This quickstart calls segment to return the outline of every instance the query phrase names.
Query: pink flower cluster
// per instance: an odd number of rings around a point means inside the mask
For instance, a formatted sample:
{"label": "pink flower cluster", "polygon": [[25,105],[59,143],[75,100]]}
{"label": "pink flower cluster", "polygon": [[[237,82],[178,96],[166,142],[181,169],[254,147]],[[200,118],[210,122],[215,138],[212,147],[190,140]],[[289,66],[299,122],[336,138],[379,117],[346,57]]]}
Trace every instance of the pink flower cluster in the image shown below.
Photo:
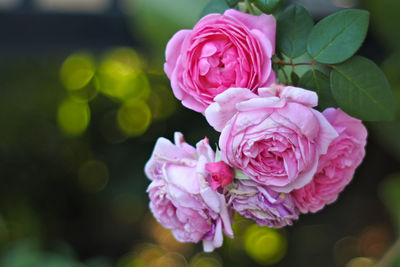
{"label": "pink flower cluster", "polygon": [[232,238],[232,219],[235,212],[254,221],[258,224],[277,228],[292,224],[298,218],[300,213],[316,212],[336,200],[339,194],[351,180],[365,153],[367,132],[361,121],[351,117],[339,109],[329,108],[322,112],[317,111],[318,97],[316,93],[302,88],[277,84],[277,78],[271,66],[271,58],[274,53],[276,23],[272,15],[255,16],[228,9],[224,14],[211,14],[201,19],[193,30],[183,30],[174,35],[167,45],[165,71],[170,80],[174,94],[187,107],[203,114],[208,122],[220,135],[217,153],[212,150],[206,138],[193,147],[186,143],[180,133],[175,133],[175,145],[163,137],[157,141],[152,155],[145,168],[145,172],[151,183],[148,188],[151,210],[154,216],[164,227],[171,229],[176,239],[182,242],[203,242],[204,250],[208,252],[222,245],[223,233]]}

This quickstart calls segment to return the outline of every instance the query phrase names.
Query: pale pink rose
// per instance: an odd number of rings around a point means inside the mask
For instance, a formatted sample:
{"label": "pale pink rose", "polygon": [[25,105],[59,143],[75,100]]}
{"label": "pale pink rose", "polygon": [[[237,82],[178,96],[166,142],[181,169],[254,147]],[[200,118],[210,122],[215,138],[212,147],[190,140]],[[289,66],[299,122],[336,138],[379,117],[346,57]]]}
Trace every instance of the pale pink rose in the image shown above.
{"label": "pale pink rose", "polygon": [[312,107],[317,106],[317,96],[314,92],[290,86],[273,85],[267,88],[260,88],[257,95],[247,89],[239,88],[231,88],[214,98],[215,102],[206,109],[205,114],[207,120],[217,131],[221,131],[219,142],[221,153],[221,159],[234,168],[240,170],[246,175],[255,181],[267,186],[276,191],[286,193],[302,187],[311,181],[316,171],[320,155],[325,154],[332,140],[337,137],[337,133],[323,115]]}
{"label": "pale pink rose", "polygon": [[232,182],[234,178],[234,172],[232,168],[222,161],[217,161],[219,162],[215,162],[207,163],[205,167],[206,169],[211,175],[209,182],[212,189],[215,190],[221,187],[224,187],[232,183]]}
{"label": "pale pink rose", "polygon": [[268,86],[277,80],[271,65],[271,59],[275,49],[275,42],[276,22],[273,16],[264,14],[257,16],[243,13],[233,9],[229,9],[223,14],[211,14],[204,17],[194,26],[193,30],[182,30],[176,33],[167,44],[166,51],[166,62],[163,69],[171,81],[171,86],[175,95],[188,108],[203,113],[207,106],[212,103],[215,96],[231,87],[239,87],[248,88],[256,93],[259,87]]}
{"label": "pale pink rose", "polygon": [[291,193],[295,200],[297,206],[302,213],[312,212],[316,212],[320,210],[327,204],[334,202],[337,198],[339,194],[352,179],[355,171],[362,161],[365,155],[365,148],[367,135],[367,131],[361,121],[350,116],[339,109],[329,108],[322,113],[333,126],[339,135],[330,145],[327,154],[320,156],[317,172],[312,181],[304,187],[294,191]]}
{"label": "pale pink rose", "polygon": [[181,242],[192,242],[196,243],[202,240],[204,251],[211,252],[214,248],[222,246],[223,238],[223,232],[230,237],[234,237],[231,226],[231,216],[232,212],[228,209],[224,195],[212,190],[207,181],[210,175],[205,168],[206,164],[215,160],[215,155],[208,143],[207,139],[198,142],[195,148],[185,143],[182,134],[175,132],[175,144],[164,138],[159,138],[156,144],[152,155],[145,167],[145,172],[148,178],[152,181],[147,190],[150,200],[150,208],[154,216],[165,228],[170,229],[177,240]]}

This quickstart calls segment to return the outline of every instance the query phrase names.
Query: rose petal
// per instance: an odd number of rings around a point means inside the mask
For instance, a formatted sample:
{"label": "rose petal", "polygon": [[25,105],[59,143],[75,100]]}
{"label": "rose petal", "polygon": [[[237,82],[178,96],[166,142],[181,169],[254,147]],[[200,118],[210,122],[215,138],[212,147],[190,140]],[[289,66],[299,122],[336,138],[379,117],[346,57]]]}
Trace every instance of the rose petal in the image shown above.
{"label": "rose petal", "polygon": [[228,121],[229,121],[236,112],[236,104],[241,101],[251,99],[257,96],[248,89],[240,88],[231,88],[218,95],[214,99],[215,103],[211,104],[205,111],[205,116],[209,124],[216,130],[220,132]]}
{"label": "rose petal", "polygon": [[234,9],[230,9],[225,11],[224,15],[232,17],[237,19],[247,26],[248,28],[252,29],[256,29],[262,32],[268,39],[273,41],[272,46],[275,51],[275,43],[276,25],[276,21],[274,17],[275,16],[263,14],[259,16],[255,16],[238,11]]}
{"label": "rose petal", "polygon": [[164,70],[168,77],[170,78],[177,62],[177,60],[181,53],[181,48],[183,41],[191,31],[189,30],[181,30],[176,33],[172,37],[167,44],[165,54],[166,59],[166,63],[164,65]]}

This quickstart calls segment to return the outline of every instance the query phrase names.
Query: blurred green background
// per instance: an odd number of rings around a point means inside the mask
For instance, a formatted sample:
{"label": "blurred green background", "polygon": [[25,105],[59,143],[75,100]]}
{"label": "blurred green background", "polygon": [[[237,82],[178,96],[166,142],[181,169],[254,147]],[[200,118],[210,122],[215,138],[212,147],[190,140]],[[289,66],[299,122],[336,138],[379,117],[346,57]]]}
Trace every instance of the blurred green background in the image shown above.
{"label": "blurred green background", "polygon": [[[256,226],[243,218],[236,218],[235,240],[226,239],[223,247],[210,254],[202,253],[201,245],[179,243],[153,219],[149,212],[146,188],[149,182],[144,175],[143,168],[159,135],[171,139],[174,131],[181,131],[189,143],[194,144],[207,135],[213,145],[219,137],[207,124],[202,116],[183,107],[173,97],[168,80],[162,70],[166,41],[179,29],[193,27],[207,0],[0,0],[0,266],[21,267],[42,266],[46,267],[77,266],[102,267],[184,266],[203,267],[236,266],[373,266],[376,262],[382,266],[400,266],[400,244],[396,242],[400,228],[400,121],[367,124],[369,131],[367,155],[352,182],[341,195],[338,201],[316,214],[303,215],[294,226],[279,230]],[[316,20],[343,8],[365,8],[371,12],[371,27],[366,41],[359,53],[372,59],[381,66],[391,82],[398,104],[400,95],[400,2],[395,0],[303,0],[298,2],[309,8]]]}

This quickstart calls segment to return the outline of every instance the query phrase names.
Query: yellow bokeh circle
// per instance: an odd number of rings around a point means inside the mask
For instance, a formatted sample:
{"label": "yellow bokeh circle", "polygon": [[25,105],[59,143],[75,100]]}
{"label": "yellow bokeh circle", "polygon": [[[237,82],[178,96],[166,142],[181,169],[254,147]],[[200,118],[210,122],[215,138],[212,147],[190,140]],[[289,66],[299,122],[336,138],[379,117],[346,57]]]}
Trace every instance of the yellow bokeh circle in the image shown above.
{"label": "yellow bokeh circle", "polygon": [[129,136],[138,136],[143,134],[148,128],[151,122],[152,118],[150,109],[147,104],[143,101],[139,99],[134,98],[127,101],[122,105],[118,111],[117,115],[117,119],[118,125],[123,133]]}

